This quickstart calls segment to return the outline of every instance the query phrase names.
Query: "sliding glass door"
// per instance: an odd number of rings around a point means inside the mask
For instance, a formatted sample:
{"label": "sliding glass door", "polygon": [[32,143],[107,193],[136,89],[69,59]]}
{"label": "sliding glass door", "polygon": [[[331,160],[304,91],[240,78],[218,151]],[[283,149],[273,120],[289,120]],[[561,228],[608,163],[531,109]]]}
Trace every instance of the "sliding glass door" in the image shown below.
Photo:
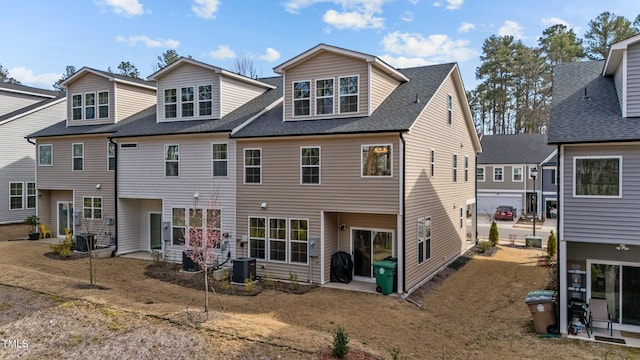
{"label": "sliding glass door", "polygon": [[590,264],[590,298],[599,298],[606,299],[610,314],[614,323],[625,325],[631,325],[640,326],[640,290],[640,265],[624,264],[618,264],[611,262],[593,260]]}
{"label": "sliding glass door", "polygon": [[373,269],[373,263],[384,259],[393,255],[393,231],[389,230],[359,229],[352,229],[352,248],[354,263],[354,276],[370,279],[374,278]]}

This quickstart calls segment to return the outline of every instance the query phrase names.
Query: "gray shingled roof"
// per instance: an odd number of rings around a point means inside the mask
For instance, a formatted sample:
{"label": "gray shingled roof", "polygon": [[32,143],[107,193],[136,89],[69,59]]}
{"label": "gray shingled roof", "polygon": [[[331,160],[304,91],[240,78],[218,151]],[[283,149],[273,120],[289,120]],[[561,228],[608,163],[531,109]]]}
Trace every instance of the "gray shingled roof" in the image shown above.
{"label": "gray shingled roof", "polygon": [[50,103],[57,101],[62,97],[66,97],[66,94],[63,92],[59,92],[57,97],[53,98],[49,98],[35,103],[16,110],[6,114],[0,116],[0,123],[5,120],[21,114],[44,106]]}
{"label": "gray shingled roof", "polygon": [[[363,117],[294,121],[283,121],[283,105],[281,104],[275,107],[232,136],[236,138],[266,137],[308,135],[403,131],[408,130],[447,76],[454,69],[455,63],[442,64],[398,70],[411,80],[398,86],[370,117]],[[420,103],[414,102],[418,95]]]}
{"label": "gray shingled roof", "polygon": [[[553,144],[562,143],[581,143],[615,141],[635,141],[640,139],[640,118],[622,118],[620,106],[613,78],[601,76],[605,61],[586,61],[557,65],[554,70],[552,98],[548,141]],[[584,98],[586,87],[588,98]]]}
{"label": "gray shingled roof", "polygon": [[59,91],[53,90],[43,89],[24,85],[12,84],[8,83],[0,82],[0,89],[4,88],[5,89],[32,93],[36,94],[40,94],[44,96],[51,97],[58,96]]}
{"label": "gray shingled roof", "polygon": [[72,126],[68,127],[66,125],[66,119],[24,137],[27,138],[37,138],[63,136],[70,136],[92,134],[108,134],[114,132],[115,124],[91,125]]}
{"label": "gray shingled roof", "polygon": [[483,135],[481,139],[481,144],[483,151],[478,156],[477,160],[478,164],[538,164],[545,160],[555,149],[555,146],[547,145],[546,134],[514,134],[510,135]]}
{"label": "gray shingled roof", "polygon": [[229,132],[273,103],[282,96],[282,90],[280,85],[282,81],[281,77],[271,77],[273,78],[260,79],[260,81],[279,87],[275,89],[269,90],[228,114],[220,119],[200,120],[165,122],[157,123],[156,105],[127,119],[117,126],[113,138],[124,137],[151,136],[175,134],[209,133],[216,132]]}

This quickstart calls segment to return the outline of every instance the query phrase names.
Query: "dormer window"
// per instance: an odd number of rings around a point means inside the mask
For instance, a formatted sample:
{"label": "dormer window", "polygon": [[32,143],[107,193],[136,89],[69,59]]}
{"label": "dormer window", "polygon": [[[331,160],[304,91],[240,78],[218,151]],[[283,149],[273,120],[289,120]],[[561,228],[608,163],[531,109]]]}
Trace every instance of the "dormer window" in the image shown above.
{"label": "dormer window", "polygon": [[95,93],[89,93],[85,94],[85,119],[89,120],[94,119],[96,115],[95,110],[96,101],[95,97]]}
{"label": "dormer window", "polygon": [[212,115],[212,86],[210,85],[198,86],[199,113],[200,116],[208,116]]}
{"label": "dormer window", "polygon": [[306,116],[310,115],[310,81],[303,81],[299,82],[293,82],[293,98],[294,112],[293,116]]}
{"label": "dormer window", "polygon": [[182,110],[181,117],[194,117],[194,87],[182,87],[181,90],[181,112]]}
{"label": "dormer window", "polygon": [[339,79],[340,113],[354,113],[358,112],[359,84],[359,76],[355,75],[354,76],[340,77]]}
{"label": "dormer window", "polygon": [[164,92],[165,114],[165,118],[177,118],[177,98],[176,89],[165,89]]}
{"label": "dormer window", "polygon": [[82,95],[73,95],[72,98],[72,119],[75,120],[81,120],[82,118]]}
{"label": "dormer window", "polygon": [[102,92],[98,92],[98,117],[101,118],[108,118],[109,116],[109,93],[108,91],[104,91]]}
{"label": "dormer window", "polygon": [[322,79],[320,80],[316,80],[316,115],[330,115],[334,113],[334,79]]}

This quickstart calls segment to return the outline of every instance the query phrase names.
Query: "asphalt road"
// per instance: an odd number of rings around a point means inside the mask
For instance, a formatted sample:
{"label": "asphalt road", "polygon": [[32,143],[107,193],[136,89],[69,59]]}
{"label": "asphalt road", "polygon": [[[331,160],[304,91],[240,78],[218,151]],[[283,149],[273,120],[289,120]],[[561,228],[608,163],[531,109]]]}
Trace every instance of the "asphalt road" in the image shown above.
{"label": "asphalt road", "polygon": [[[516,224],[516,221],[501,220],[497,220],[500,243],[509,244],[514,241],[517,246],[519,244],[524,245],[526,237],[533,235],[533,226]],[[536,221],[536,236],[542,237],[543,247],[546,247],[546,243],[551,230],[556,232],[556,223],[555,219],[547,219],[540,226],[540,221]],[[489,232],[491,223],[489,221],[487,216],[478,214],[478,238],[481,240],[488,239]],[[470,225],[470,220],[468,220],[468,225]]]}

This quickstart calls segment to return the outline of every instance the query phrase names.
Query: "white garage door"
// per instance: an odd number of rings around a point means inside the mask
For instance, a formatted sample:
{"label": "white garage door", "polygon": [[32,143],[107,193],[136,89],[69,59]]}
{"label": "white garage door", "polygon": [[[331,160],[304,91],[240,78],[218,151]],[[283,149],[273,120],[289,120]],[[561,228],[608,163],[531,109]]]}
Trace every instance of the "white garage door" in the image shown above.
{"label": "white garage door", "polygon": [[488,195],[478,194],[478,213],[480,214],[493,213],[498,206],[505,205],[512,206],[517,209],[517,216],[521,215],[522,209],[522,196],[518,194],[516,195]]}

